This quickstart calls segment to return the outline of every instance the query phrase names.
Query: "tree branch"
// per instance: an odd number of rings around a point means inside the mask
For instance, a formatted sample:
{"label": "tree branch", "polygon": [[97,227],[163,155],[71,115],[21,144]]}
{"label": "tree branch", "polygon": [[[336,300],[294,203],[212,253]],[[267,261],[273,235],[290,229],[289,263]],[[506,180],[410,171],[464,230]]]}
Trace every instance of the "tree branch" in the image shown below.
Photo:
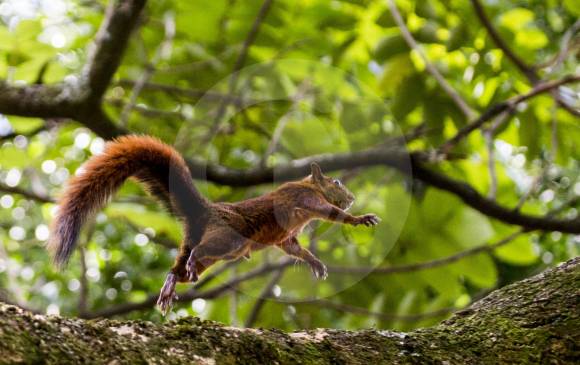
{"label": "tree branch", "polygon": [[236,362],[270,364],[316,363],[321,364],[418,364],[437,363],[462,364],[535,363],[568,364],[577,363],[580,319],[577,291],[580,278],[580,259],[576,258],[536,276],[507,286],[495,291],[438,325],[406,333],[375,329],[348,331],[333,329],[316,329],[287,333],[279,330],[241,329],[191,317],[156,325],[145,321],[86,321],[55,316],[36,316],[12,306],[0,305],[0,352],[6,362],[59,364],[68,363],[162,363],[189,364],[193,363],[223,364]]}
{"label": "tree branch", "polygon": [[254,304],[247,318],[245,323],[245,327],[252,327],[258,318],[261,310],[266,300],[272,297],[274,287],[280,282],[285,271],[285,267],[283,267],[273,273],[271,280],[267,284],[262,291],[260,295]]}
{"label": "tree branch", "polygon": [[[143,86],[143,90],[164,92],[169,94],[178,95],[197,100],[203,98],[204,100],[221,101],[225,99],[227,103],[231,103],[237,105],[242,105],[246,99],[235,95],[230,95],[209,91],[193,89],[183,88],[171,85],[162,84],[153,82],[146,82]],[[137,81],[122,79],[115,84],[125,87],[133,87]],[[247,100],[247,104],[253,104],[252,100]]]}
{"label": "tree branch", "polygon": [[21,188],[15,187],[11,187],[5,184],[0,182],[0,191],[12,194],[17,194],[29,199],[42,203],[53,203],[55,202],[52,198],[43,195],[39,195],[35,193]]}
{"label": "tree branch", "polygon": [[82,77],[81,88],[85,93],[86,102],[90,105],[99,105],[102,97],[109,85],[120,63],[127,46],[132,31],[138,20],[142,10],[145,6],[146,0],[111,0],[107,8],[104,21],[102,23],[95,37],[95,42],[88,55],[87,60],[82,72]]}

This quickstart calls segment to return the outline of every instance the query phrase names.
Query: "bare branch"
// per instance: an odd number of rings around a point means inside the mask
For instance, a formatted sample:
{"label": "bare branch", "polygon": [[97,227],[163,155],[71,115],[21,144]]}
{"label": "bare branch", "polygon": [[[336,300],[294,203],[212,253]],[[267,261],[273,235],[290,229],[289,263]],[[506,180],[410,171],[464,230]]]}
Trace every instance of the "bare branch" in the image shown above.
{"label": "bare branch", "polygon": [[95,42],[93,46],[89,51],[88,60],[83,69],[82,74],[82,84],[81,88],[86,92],[86,102],[90,105],[99,105],[102,97],[104,93],[110,84],[113,76],[120,64],[124,52],[126,48],[132,31],[138,20],[142,10],[145,6],[146,0],[111,0],[107,8],[104,21],[102,23],[95,37]]}
{"label": "bare branch", "polygon": [[561,40],[560,45],[560,49],[556,55],[549,60],[543,63],[535,65],[534,68],[536,70],[547,68],[548,73],[553,73],[564,61],[568,55],[580,46],[580,42],[574,38],[575,34],[580,30],[580,19],[578,19],[564,34]]}
{"label": "bare branch", "polygon": [[21,188],[15,187],[11,187],[3,183],[0,183],[0,191],[12,194],[17,194],[29,199],[42,203],[54,203],[55,201],[50,197],[39,195],[35,193]]}
{"label": "bare branch", "polygon": [[448,152],[460,141],[467,137],[472,132],[478,129],[487,122],[502,113],[507,111],[510,112],[520,103],[541,94],[557,88],[565,84],[574,83],[580,81],[580,75],[569,75],[559,80],[549,81],[540,83],[535,86],[527,93],[515,96],[508,100],[491,106],[476,119],[472,122],[461,129],[450,139],[441,146],[440,145],[439,151],[444,154]]}
{"label": "bare branch", "polygon": [[63,84],[54,85],[50,86],[46,85],[27,85],[25,86],[10,84],[4,81],[0,80],[0,113],[8,115],[16,115],[26,117],[49,118],[74,118],[77,114],[79,105],[77,101],[73,99],[73,94],[71,90]]}
{"label": "bare branch", "polygon": [[[146,82],[143,86],[143,90],[164,92],[170,95],[177,95],[196,100],[202,98],[205,100],[218,101],[226,100],[225,102],[237,105],[242,105],[246,100],[248,104],[255,103],[250,100],[244,99],[238,96],[223,94],[211,91],[182,88],[176,86],[168,85],[152,82]],[[115,84],[125,87],[132,87],[138,82],[126,79],[121,79]]]}
{"label": "bare branch", "polygon": [[436,67],[431,63],[422,50],[420,46],[413,37],[406,25],[394,1],[395,0],[389,0],[388,2],[389,8],[395,21],[400,29],[402,35],[409,47],[417,52],[421,57],[425,64],[427,71],[433,76],[440,86],[447,94],[461,111],[468,119],[472,118],[475,115],[473,111],[466,102],[448,82],[444,78]]}
{"label": "bare branch", "polygon": [[175,33],[175,20],[173,14],[169,12],[165,16],[164,22],[165,36],[163,40],[156,50],[151,60],[147,64],[144,71],[141,76],[134,85],[131,93],[129,102],[124,106],[120,118],[120,124],[126,126],[130,113],[135,106],[138,98],[145,85],[153,75],[158,64],[162,59],[166,59],[170,56],[173,40]]}
{"label": "bare branch", "polygon": [[[257,36],[262,24],[270,10],[273,0],[264,0],[261,6],[249,32],[245,39],[240,53],[234,65],[231,76],[229,79],[228,88],[228,95],[232,95],[237,87],[239,72],[244,66],[250,48]],[[223,99],[219,106],[212,126],[205,139],[206,142],[212,139],[219,130],[228,105],[227,99]]]}
{"label": "bare branch", "polygon": [[526,230],[522,229],[492,244],[485,244],[462,251],[456,254],[441,258],[424,262],[409,264],[374,268],[372,270],[366,267],[331,266],[328,267],[329,272],[333,273],[348,274],[364,274],[368,273],[384,275],[412,272],[444,266],[470,256],[486,252],[490,252],[497,248],[505,245],[512,241],[519,236],[528,231]]}

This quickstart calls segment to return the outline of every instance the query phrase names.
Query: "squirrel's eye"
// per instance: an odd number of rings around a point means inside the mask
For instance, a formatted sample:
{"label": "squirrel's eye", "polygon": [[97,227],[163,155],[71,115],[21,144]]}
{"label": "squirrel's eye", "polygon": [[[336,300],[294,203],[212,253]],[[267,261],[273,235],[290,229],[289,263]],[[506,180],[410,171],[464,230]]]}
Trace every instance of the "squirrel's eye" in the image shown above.
{"label": "squirrel's eye", "polygon": [[341,180],[336,179],[332,181],[334,182],[334,184],[338,186],[340,186],[343,184],[339,181]]}

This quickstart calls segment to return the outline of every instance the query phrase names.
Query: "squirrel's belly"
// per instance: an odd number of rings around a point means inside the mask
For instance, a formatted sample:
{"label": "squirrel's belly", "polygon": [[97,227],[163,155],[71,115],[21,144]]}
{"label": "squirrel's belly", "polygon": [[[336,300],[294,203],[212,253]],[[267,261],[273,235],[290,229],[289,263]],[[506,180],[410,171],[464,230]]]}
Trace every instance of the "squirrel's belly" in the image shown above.
{"label": "squirrel's belly", "polygon": [[277,227],[276,229],[272,229],[272,227],[265,227],[259,230],[255,233],[251,239],[257,242],[264,244],[274,244],[286,241],[287,240],[292,237],[299,235],[302,231],[305,225],[305,223],[297,227],[292,227],[288,229],[285,229],[281,227]]}

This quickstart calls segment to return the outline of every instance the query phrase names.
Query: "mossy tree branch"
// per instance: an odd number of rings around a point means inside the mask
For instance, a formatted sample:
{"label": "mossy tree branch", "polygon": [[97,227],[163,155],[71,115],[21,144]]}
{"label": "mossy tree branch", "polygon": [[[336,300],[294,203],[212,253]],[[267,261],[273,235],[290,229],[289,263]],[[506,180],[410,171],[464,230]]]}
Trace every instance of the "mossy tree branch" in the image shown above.
{"label": "mossy tree branch", "polygon": [[435,327],[404,333],[381,330],[350,331],[323,329],[287,333],[277,330],[239,329],[193,318],[183,319],[158,325],[143,321],[92,321],[35,315],[10,305],[0,305],[0,363],[113,363],[117,364],[160,363],[232,364],[236,363],[321,364],[329,363],[372,364],[384,363],[451,364],[542,363],[561,364],[572,363],[580,354],[580,297],[577,293],[577,285],[580,280],[580,258],[576,258],[536,276],[505,287],[494,292]]}

